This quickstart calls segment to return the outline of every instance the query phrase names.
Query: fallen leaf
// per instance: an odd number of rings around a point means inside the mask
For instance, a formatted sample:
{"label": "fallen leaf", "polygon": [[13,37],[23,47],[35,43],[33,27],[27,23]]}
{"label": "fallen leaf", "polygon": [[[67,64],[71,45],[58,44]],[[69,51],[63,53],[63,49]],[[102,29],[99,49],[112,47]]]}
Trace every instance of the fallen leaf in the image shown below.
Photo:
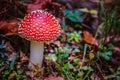
{"label": "fallen leaf", "polygon": [[9,61],[12,61],[14,57],[16,54],[17,53],[13,53],[9,55],[8,58]]}
{"label": "fallen leaf", "polygon": [[29,71],[24,72],[26,73],[26,75],[32,78],[34,77],[34,76],[33,72]]}
{"label": "fallen leaf", "polygon": [[61,77],[48,77],[50,78],[46,78],[43,80],[65,80]]}
{"label": "fallen leaf", "polygon": [[16,34],[17,34],[18,27],[18,23],[20,23],[15,19],[8,21],[1,21],[0,24],[0,31],[3,32],[1,33],[6,35],[4,36],[10,36]]}
{"label": "fallen leaf", "polygon": [[118,47],[114,47],[113,50],[115,52],[120,52],[120,48]]}
{"label": "fallen leaf", "polygon": [[60,41],[56,41],[53,43],[59,47],[61,46],[61,42]]}
{"label": "fallen leaf", "polygon": [[97,40],[93,37],[91,33],[87,31],[84,31],[83,34],[84,35],[83,40],[84,41],[89,44],[93,45],[98,46],[98,44]]}
{"label": "fallen leaf", "polygon": [[42,78],[43,72],[43,67],[38,66],[40,65],[35,65],[31,63],[29,63],[29,69],[31,70],[25,71],[26,75],[30,77],[31,79],[32,80],[39,80],[37,79]]}
{"label": "fallen leaf", "polygon": [[5,65],[1,67],[0,68],[0,73],[5,69],[8,67]]}
{"label": "fallen leaf", "polygon": [[28,59],[28,55],[27,57],[21,50],[20,53],[20,57],[21,61],[28,61],[29,57]]}
{"label": "fallen leaf", "polygon": [[9,41],[8,42],[7,41],[5,45],[6,47],[8,52],[11,53],[15,53],[15,50],[12,46]]}
{"label": "fallen leaf", "polygon": [[9,80],[14,79],[15,76],[17,76],[17,73],[14,71],[12,71],[8,78]]}
{"label": "fallen leaf", "polygon": [[12,61],[15,55],[16,55],[16,51],[15,50],[10,43],[11,42],[6,42],[6,44],[5,44],[8,52],[9,52],[8,60],[11,61]]}
{"label": "fallen leaf", "polygon": [[27,13],[28,13],[35,10],[39,9],[43,9],[47,4],[51,2],[51,0],[34,0],[36,1],[32,3],[27,6]]}
{"label": "fallen leaf", "polygon": [[67,58],[69,59],[67,60],[71,61],[75,59],[73,56],[71,56]]}
{"label": "fallen leaf", "polygon": [[29,12],[36,10],[40,8],[40,4],[39,3],[37,4],[29,4],[27,8],[27,13],[31,13]]}

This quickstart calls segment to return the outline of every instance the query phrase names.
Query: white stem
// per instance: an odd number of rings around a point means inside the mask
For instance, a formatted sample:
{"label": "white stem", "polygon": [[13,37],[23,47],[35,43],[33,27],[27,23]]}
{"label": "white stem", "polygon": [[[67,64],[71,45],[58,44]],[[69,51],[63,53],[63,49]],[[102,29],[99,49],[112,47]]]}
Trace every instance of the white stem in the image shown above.
{"label": "white stem", "polygon": [[31,41],[30,50],[30,62],[36,65],[37,64],[41,66],[42,66],[43,58],[44,47],[44,43],[42,42],[37,42]]}

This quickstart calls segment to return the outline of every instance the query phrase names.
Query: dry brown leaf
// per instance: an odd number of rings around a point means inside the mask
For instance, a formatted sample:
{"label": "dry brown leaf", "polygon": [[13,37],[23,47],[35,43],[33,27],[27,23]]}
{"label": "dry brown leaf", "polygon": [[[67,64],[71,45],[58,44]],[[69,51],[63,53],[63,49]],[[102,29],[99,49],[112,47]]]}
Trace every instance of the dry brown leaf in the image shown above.
{"label": "dry brown leaf", "polygon": [[4,27],[7,23],[6,21],[0,21],[0,29],[3,29]]}
{"label": "dry brown leaf", "polygon": [[43,73],[43,67],[38,66],[40,65],[35,65],[31,63],[32,64],[28,64],[31,65],[30,70],[29,71],[25,71],[26,75],[30,77],[31,79],[32,80],[37,80],[38,78],[42,78],[43,76],[42,77]]}
{"label": "dry brown leaf", "polygon": [[34,73],[30,71],[26,71],[26,73],[25,71],[26,75],[31,77],[32,79],[34,77]]}
{"label": "dry brown leaf", "polygon": [[67,60],[71,61],[75,58],[72,56],[71,56],[67,58],[69,59]]}
{"label": "dry brown leaf", "polygon": [[98,46],[98,44],[97,40],[93,37],[91,33],[87,31],[84,31],[83,34],[84,35],[83,40],[84,41],[89,44],[93,45]]}
{"label": "dry brown leaf", "polygon": [[59,47],[61,46],[61,42],[60,41],[56,41],[53,43]]}
{"label": "dry brown leaf", "polygon": [[12,46],[9,41],[7,42],[6,42],[5,46],[7,47],[7,51],[10,53],[15,53],[15,50]]}
{"label": "dry brown leaf", "polygon": [[1,66],[0,69],[0,73],[5,69],[9,67],[10,66],[5,65],[3,66]]}
{"label": "dry brown leaf", "polygon": [[9,55],[8,58],[9,61],[12,61],[14,57],[16,54],[17,53],[13,53]]}
{"label": "dry brown leaf", "polygon": [[120,48],[118,47],[114,47],[113,50],[115,52],[120,52]]}
{"label": "dry brown leaf", "polygon": [[21,51],[20,52],[20,57],[21,61],[28,61],[29,60],[28,56],[24,55],[26,54]]}
{"label": "dry brown leaf", "polygon": [[16,34],[17,34],[18,26],[18,21],[14,19],[13,20],[6,22],[8,21],[1,21],[0,24],[0,31],[2,31],[5,35],[6,36],[10,36]]}
{"label": "dry brown leaf", "polygon": [[31,13],[29,12],[36,10],[40,8],[40,3],[38,4],[29,4],[27,8],[27,13]]}
{"label": "dry brown leaf", "polygon": [[33,3],[28,5],[27,8],[27,13],[31,13],[29,12],[39,9],[43,9],[47,4],[51,2],[51,0],[35,0],[35,2],[33,2]]}
{"label": "dry brown leaf", "polygon": [[48,77],[50,78],[46,78],[43,80],[65,80],[61,77]]}
{"label": "dry brown leaf", "polygon": [[8,60],[11,61],[13,60],[13,58],[16,54],[16,52],[10,43],[11,42],[6,42],[6,44],[5,44],[8,52],[10,53],[8,57]]}

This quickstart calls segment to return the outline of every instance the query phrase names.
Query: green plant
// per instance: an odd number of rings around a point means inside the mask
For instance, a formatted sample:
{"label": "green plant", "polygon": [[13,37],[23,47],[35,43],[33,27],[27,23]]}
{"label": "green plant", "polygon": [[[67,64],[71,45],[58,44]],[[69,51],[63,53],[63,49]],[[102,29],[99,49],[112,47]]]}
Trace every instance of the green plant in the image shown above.
{"label": "green plant", "polygon": [[[72,52],[72,50],[69,46],[65,48],[61,49],[63,48],[58,48],[60,49],[56,50],[57,56],[56,54],[57,58],[57,61],[55,62],[56,66],[56,68],[58,71],[60,76],[64,77],[65,80],[84,80],[89,79],[87,80],[91,79],[89,77],[90,74],[93,70],[91,66],[84,65],[83,67],[83,64],[86,60],[88,58],[85,58],[87,47],[87,45],[84,45],[84,54],[79,54],[78,56],[76,55],[77,56],[72,56],[73,59],[71,60],[68,59],[70,56],[69,52]],[[82,55],[84,55],[82,61],[79,61],[79,57]]]}
{"label": "green plant", "polygon": [[105,76],[104,75],[104,80],[113,79],[120,80],[120,68],[118,66],[116,73],[111,67],[110,69],[112,72],[112,74]]}
{"label": "green plant", "polygon": [[99,51],[97,51],[98,58],[99,57],[101,57],[108,61],[109,61],[111,56],[112,56],[112,50],[114,46],[112,44],[108,44],[108,47],[105,46],[101,44],[99,46]]}
{"label": "green plant", "polygon": [[68,38],[69,43],[70,42],[73,41],[78,42],[80,39],[81,38],[80,33],[79,33],[75,31],[71,33],[66,33],[66,34]]}
{"label": "green plant", "polygon": [[[116,4],[117,0],[114,0],[113,2],[114,6],[109,9],[106,9],[101,1],[102,0],[99,0],[100,7],[104,17],[103,19],[103,23],[101,23],[100,27],[99,25],[97,29],[102,31],[101,32],[101,34],[102,32],[101,37],[100,39],[101,43],[105,43],[107,39],[107,37],[112,33],[115,35],[113,36],[117,36],[120,32],[120,28],[119,30],[120,26],[119,28],[120,24],[119,21],[120,23],[120,21],[118,13],[119,8],[117,4],[116,6],[117,2]],[[102,24],[102,29],[101,27]]]}
{"label": "green plant", "polygon": [[68,9],[64,10],[63,12],[66,17],[67,18],[73,22],[81,22],[79,23],[83,22],[83,18],[82,20],[84,14],[85,13],[77,9],[73,11]]}
{"label": "green plant", "polygon": [[118,67],[116,72],[117,76],[116,74],[117,77],[117,80],[120,80],[120,67]]}

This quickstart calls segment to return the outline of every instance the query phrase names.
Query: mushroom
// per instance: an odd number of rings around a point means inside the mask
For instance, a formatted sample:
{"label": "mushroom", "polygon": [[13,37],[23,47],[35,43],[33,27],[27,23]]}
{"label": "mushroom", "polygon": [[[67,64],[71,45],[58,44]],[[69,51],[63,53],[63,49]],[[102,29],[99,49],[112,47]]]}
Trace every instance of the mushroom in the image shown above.
{"label": "mushroom", "polygon": [[21,23],[18,28],[18,33],[20,36],[21,37],[26,39],[30,41],[30,62],[33,64],[37,65],[42,66],[43,59],[44,47],[44,42],[48,42],[52,41],[58,37],[60,33],[60,25],[58,21],[56,20],[54,16],[46,11],[42,10],[35,10],[37,11],[33,11],[27,15],[26,16]]}

